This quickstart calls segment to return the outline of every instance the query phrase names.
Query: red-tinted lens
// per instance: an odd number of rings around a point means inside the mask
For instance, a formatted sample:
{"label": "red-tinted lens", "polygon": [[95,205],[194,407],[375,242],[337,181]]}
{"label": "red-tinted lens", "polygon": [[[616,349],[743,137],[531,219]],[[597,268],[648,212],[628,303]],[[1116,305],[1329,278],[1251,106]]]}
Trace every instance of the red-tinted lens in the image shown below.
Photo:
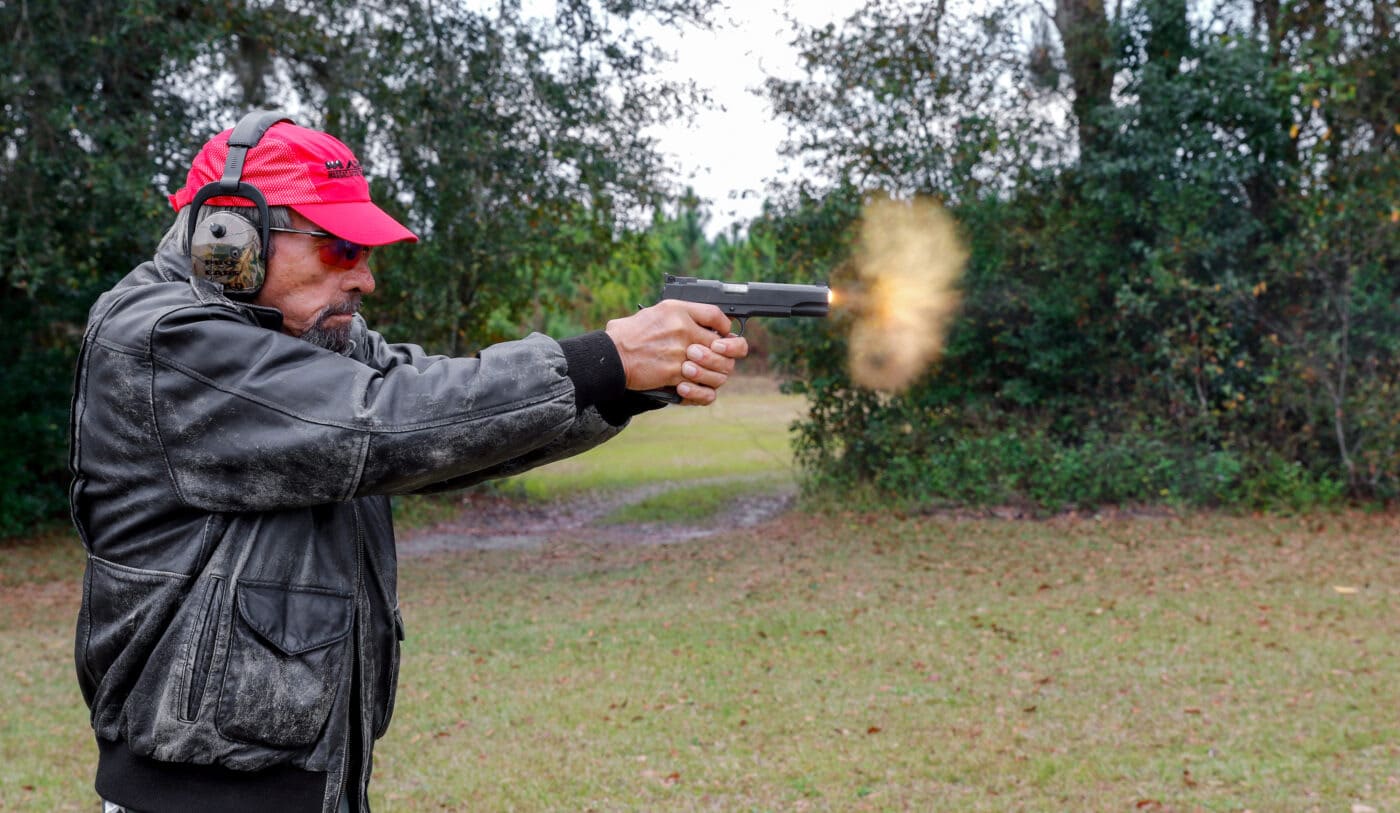
{"label": "red-tinted lens", "polygon": [[365,246],[342,239],[337,238],[322,244],[319,250],[321,261],[327,265],[347,270],[353,268],[372,251],[372,247]]}

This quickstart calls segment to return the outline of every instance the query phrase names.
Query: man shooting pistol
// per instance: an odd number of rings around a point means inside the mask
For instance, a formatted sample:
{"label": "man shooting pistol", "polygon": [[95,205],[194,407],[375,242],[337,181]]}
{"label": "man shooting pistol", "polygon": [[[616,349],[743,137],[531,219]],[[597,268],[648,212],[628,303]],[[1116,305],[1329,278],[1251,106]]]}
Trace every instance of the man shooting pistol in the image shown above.
{"label": "man shooting pistol", "polygon": [[[770,317],[824,317],[828,315],[833,297],[830,288],[825,285],[788,284],[755,282],[728,282],[667,274],[660,299],[672,299],[718,306],[724,314],[738,321],[740,326],[737,335],[743,336],[749,318],[757,316]],[[672,388],[648,390],[647,395],[669,403],[679,403],[681,399]]]}

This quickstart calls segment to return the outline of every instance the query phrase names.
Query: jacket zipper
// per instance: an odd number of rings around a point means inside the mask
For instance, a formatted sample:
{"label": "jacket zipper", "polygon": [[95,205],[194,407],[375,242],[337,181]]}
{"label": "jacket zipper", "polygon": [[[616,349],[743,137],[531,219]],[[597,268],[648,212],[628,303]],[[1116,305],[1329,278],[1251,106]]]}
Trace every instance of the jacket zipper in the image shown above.
{"label": "jacket zipper", "polygon": [[[356,572],[352,622],[352,671],[351,678],[352,686],[359,685],[359,692],[351,691],[351,700],[356,706],[351,710],[355,717],[346,728],[342,751],[341,788],[336,804],[336,811],[340,810],[340,803],[347,790],[347,771],[349,763],[353,730],[351,726],[356,725],[363,727],[363,680],[355,680],[360,667],[361,655],[359,613],[359,602],[363,584],[364,535],[362,518],[358,503],[351,502],[355,524]],[[364,761],[361,757],[357,777],[355,792],[359,798]],[[350,808],[353,813],[359,810],[360,805],[358,801]]]}

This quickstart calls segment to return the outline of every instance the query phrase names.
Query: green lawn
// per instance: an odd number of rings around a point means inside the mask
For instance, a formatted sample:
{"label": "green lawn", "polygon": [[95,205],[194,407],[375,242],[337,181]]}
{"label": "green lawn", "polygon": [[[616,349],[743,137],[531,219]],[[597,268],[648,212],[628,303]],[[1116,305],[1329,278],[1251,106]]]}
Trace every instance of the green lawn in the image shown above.
{"label": "green lawn", "polygon": [[[761,526],[668,546],[547,545],[540,549],[435,555],[402,562],[402,601],[408,632],[396,720],[378,749],[373,793],[377,811],[924,810],[989,811],[1400,811],[1400,645],[1396,644],[1400,519],[1392,515],[1067,517],[1038,522],[842,513],[826,515],[795,514]],[[80,583],[72,542],[62,537],[0,551],[0,810],[91,810],[90,779],[94,751],[71,669],[71,636]],[[716,411],[670,409],[647,417],[597,458],[533,476],[538,493],[559,497],[586,485],[591,472],[617,488],[640,484],[652,464],[660,477],[707,478],[723,472],[790,476],[780,442],[787,416],[755,432],[755,443]]]}
{"label": "green lawn", "polygon": [[677,481],[730,476],[737,478],[765,477],[791,483],[793,477],[788,428],[801,413],[802,400],[750,382],[737,395],[724,390],[714,405],[703,408],[670,407],[638,416],[618,439],[565,461],[523,475],[515,480],[533,498],[563,497],[583,490],[628,488],[664,480]]}

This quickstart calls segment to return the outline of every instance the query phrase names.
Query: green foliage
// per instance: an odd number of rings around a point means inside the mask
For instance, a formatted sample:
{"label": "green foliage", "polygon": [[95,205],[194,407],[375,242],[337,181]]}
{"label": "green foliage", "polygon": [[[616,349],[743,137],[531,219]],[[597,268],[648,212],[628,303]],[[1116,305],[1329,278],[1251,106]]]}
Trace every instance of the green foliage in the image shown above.
{"label": "green foliage", "polygon": [[1267,331],[1270,386],[1257,412],[1279,445],[1312,468],[1329,468],[1354,494],[1388,498],[1400,492],[1400,422],[1395,395],[1400,385],[1400,282],[1400,230],[1393,221],[1394,203],[1400,184],[1400,164],[1393,152],[1388,156],[1362,156],[1331,177],[1326,198],[1309,195],[1287,202],[1286,209],[1292,229],[1268,256],[1269,286],[1256,300],[1261,328]]}
{"label": "green foliage", "polygon": [[1033,154],[1032,141],[1019,120],[1017,95],[1004,92],[1003,78],[1019,82],[1024,71],[1018,43],[1018,8],[1002,2],[972,14],[945,12],[945,3],[934,7],[888,0],[872,0],[845,22],[803,32],[798,39],[806,79],[768,79],[767,90],[776,112],[793,123],[785,152],[833,178],[848,180],[857,188],[956,196],[988,184],[995,186],[1019,175]]}
{"label": "green foliage", "polygon": [[[389,335],[457,354],[515,335],[522,320],[538,327],[571,329],[592,318],[575,307],[589,295],[584,279],[617,260],[635,261],[636,246],[618,247],[620,236],[635,226],[634,217],[668,192],[663,166],[646,133],[648,126],[683,109],[692,99],[683,87],[649,80],[656,47],[627,20],[656,15],[672,21],[700,18],[712,0],[653,0],[603,8],[582,0],[557,3],[553,21],[531,17],[519,3],[504,3],[490,13],[461,2],[444,4],[420,1],[397,4],[390,13],[366,15],[351,41],[339,77],[344,93],[331,98],[326,120],[355,143],[369,144],[377,154],[377,199],[398,202],[424,242],[394,254],[390,271],[396,283],[373,303],[373,319]],[[610,303],[620,295],[616,290],[603,293]]]}
{"label": "green foliage", "polygon": [[[1056,511],[1124,504],[1229,505],[1258,509],[1307,511],[1339,505],[1346,493],[1345,482],[1327,474],[1309,471],[1301,463],[1270,455],[1255,461],[1234,450],[1205,450],[1180,446],[1141,432],[1111,436],[1093,428],[1072,442],[1064,433],[1033,427],[992,429],[969,427],[952,418],[934,417],[915,430],[913,424],[877,428],[869,434],[889,443],[885,448],[872,448],[872,439],[845,454],[867,454],[883,462],[867,481],[879,496],[916,507],[969,506],[986,507],[1017,506],[1032,511]],[[811,493],[851,486],[846,469],[808,467],[815,475],[805,483]],[[798,447],[799,459],[818,451],[810,442]]]}
{"label": "green foliage", "polygon": [[[690,189],[677,200],[674,214],[668,214],[658,207],[647,230],[623,234],[614,244],[612,252],[602,261],[584,267],[568,266],[567,271],[575,281],[569,304],[554,310],[562,317],[577,320],[571,332],[602,327],[608,319],[620,317],[657,301],[665,274],[687,275],[711,278],[730,278],[729,241],[723,237],[713,241],[706,235],[707,215],[704,206]],[[563,263],[576,262],[564,256]]]}
{"label": "green foliage", "polygon": [[[1141,501],[1293,507],[1400,497],[1400,416],[1395,407],[1400,355],[1400,235],[1394,203],[1400,184],[1395,86],[1373,81],[1378,70],[1395,75],[1394,14],[1375,5],[1345,5],[1323,23],[1307,11],[1289,11],[1271,22],[1227,6],[1212,20],[1191,23],[1179,2],[1150,0],[1130,5],[1109,31],[1120,90],[1098,107],[1073,111],[1091,120],[1079,144],[1048,141],[1042,111],[1054,54],[1032,53],[1030,77],[1002,58],[942,65],[938,43],[952,30],[991,38],[1008,7],[966,21],[952,14],[918,17],[889,4],[873,3],[845,24],[806,32],[799,40],[809,64],[806,80],[769,84],[775,106],[792,121],[791,152],[840,172],[835,186],[791,189],[756,227],[799,267],[815,261],[834,281],[843,277],[863,193],[880,189],[939,197],[952,207],[970,244],[963,307],[941,362],[905,394],[882,396],[854,389],[846,372],[843,324],[794,325],[794,347],[778,359],[811,403],[810,416],[798,425],[798,455],[816,487],[860,488],[915,502],[1031,503],[1047,508]],[[916,42],[872,61],[841,56],[881,29],[914,31]],[[881,125],[915,104],[930,118],[914,137]],[[973,138],[965,123],[981,109],[998,125],[993,140]],[[854,134],[835,125],[850,115],[870,123]],[[990,38],[983,50],[1000,54],[1011,45]],[[972,160],[952,161],[962,147]]]}
{"label": "green foliage", "polygon": [[0,99],[0,178],[7,197],[0,215],[0,338],[8,352],[0,380],[5,396],[0,425],[0,535],[14,534],[62,510],[67,480],[66,441],[68,396],[77,343],[91,299],[149,253],[164,204],[150,182],[192,112],[183,110],[158,81],[171,61],[191,58],[195,42],[211,23],[212,11],[172,2],[98,4],[80,11],[63,2],[0,3],[0,29],[7,31],[0,49]]}

